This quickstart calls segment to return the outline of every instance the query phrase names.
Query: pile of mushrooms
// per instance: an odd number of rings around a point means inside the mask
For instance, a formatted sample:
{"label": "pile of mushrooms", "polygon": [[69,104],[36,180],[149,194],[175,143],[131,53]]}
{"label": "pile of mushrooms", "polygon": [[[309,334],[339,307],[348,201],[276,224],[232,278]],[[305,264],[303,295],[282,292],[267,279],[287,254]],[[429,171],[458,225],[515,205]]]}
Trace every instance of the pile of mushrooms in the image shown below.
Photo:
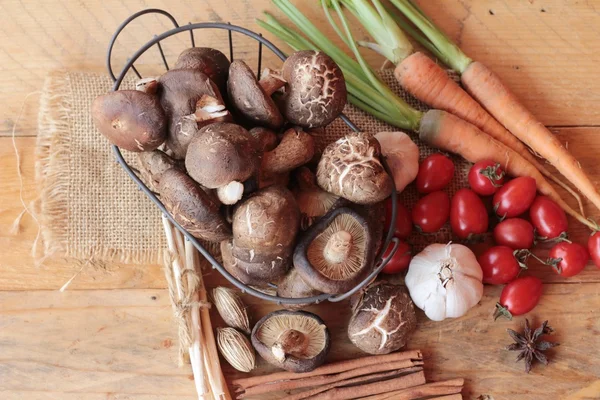
{"label": "pile of mushrooms", "polygon": [[[340,115],[348,99],[342,71],[328,55],[313,50],[293,53],[279,69],[266,69],[259,80],[244,60],[229,61],[222,52],[210,48],[190,48],[180,55],[174,68],[160,76],[139,80],[135,90],[119,90],[97,97],[92,106],[92,116],[98,130],[112,143],[124,150],[139,153],[137,170],[142,179],[159,198],[177,222],[196,238],[220,244],[224,269],[243,283],[260,288],[276,285],[279,296],[295,298],[315,296],[321,293],[338,294],[349,291],[365,279],[374,269],[375,257],[382,244],[382,203],[394,189],[394,182],[382,165],[380,144],[372,134],[350,132],[325,148],[322,154],[316,154],[314,136],[323,134],[325,127]],[[318,317],[290,311],[282,312],[258,323],[251,340],[265,359],[286,369],[304,371],[321,362],[329,346],[329,335]],[[273,336],[266,323],[280,321],[294,321],[281,336]],[[319,340],[306,342],[305,328],[318,333]],[[299,320],[305,321],[302,329],[294,328]]]}

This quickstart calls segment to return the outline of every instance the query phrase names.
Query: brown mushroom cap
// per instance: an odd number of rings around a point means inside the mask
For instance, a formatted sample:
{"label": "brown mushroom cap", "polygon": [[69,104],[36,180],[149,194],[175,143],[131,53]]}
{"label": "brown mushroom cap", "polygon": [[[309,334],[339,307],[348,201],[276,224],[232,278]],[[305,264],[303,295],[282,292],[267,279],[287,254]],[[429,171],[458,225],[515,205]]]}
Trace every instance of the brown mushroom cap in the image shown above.
{"label": "brown mushroom cap", "polygon": [[159,192],[163,203],[179,224],[195,237],[217,243],[232,236],[230,227],[219,212],[219,203],[209,195],[192,179],[179,169],[173,168],[163,173],[159,185]]}
{"label": "brown mushroom cap", "polygon": [[189,143],[198,130],[198,125],[194,114],[197,109],[197,105],[201,98],[206,95],[216,99],[222,103],[222,98],[218,88],[205,74],[195,69],[175,69],[167,72],[160,77],[158,94],[168,120],[168,130],[167,145],[176,159],[184,159]]}
{"label": "brown mushroom cap", "polygon": [[[296,268],[291,268],[287,274],[277,285],[277,294],[279,297],[290,298],[302,298],[316,296],[322,293],[314,289],[303,280]],[[289,310],[298,310],[310,305],[311,304],[283,304],[283,307]]]}
{"label": "brown mushroom cap", "polygon": [[142,152],[138,153],[138,165],[142,178],[151,190],[158,191],[158,186],[163,173],[172,168],[179,168],[177,162],[165,153],[158,149],[151,152]]}
{"label": "brown mushroom cap", "polygon": [[280,186],[271,186],[254,193],[237,207],[234,213],[232,227],[234,235],[234,247],[248,249],[254,249],[256,255],[265,254],[281,253],[286,249],[291,249],[295,240],[300,218],[298,207],[292,194],[287,188]]}
{"label": "brown mushroom cap", "polygon": [[330,347],[330,334],[322,319],[316,315],[308,312],[300,311],[279,310],[268,314],[256,323],[252,332],[251,339],[253,345],[261,357],[274,366],[293,372],[308,372],[323,364]]}
{"label": "brown mushroom cap", "polygon": [[343,73],[336,63],[324,53],[311,50],[297,51],[285,60],[282,70],[282,77],[287,81],[289,86],[283,102],[283,113],[286,119],[294,124],[307,128],[312,128],[324,126],[330,123],[342,112],[347,100],[347,92]]}
{"label": "brown mushroom cap", "polygon": [[302,234],[294,251],[293,264],[305,282],[315,289],[325,293],[336,294],[345,292],[351,289],[367,277],[373,268],[374,250],[374,244],[368,221],[357,212],[347,207],[341,207],[332,210],[310,227],[307,231]]}
{"label": "brown mushroom cap", "polygon": [[243,182],[255,173],[259,162],[254,139],[243,127],[230,123],[213,123],[201,129],[192,139],[189,144],[185,160],[185,165],[191,177],[205,187],[215,189],[226,185],[233,181]]}
{"label": "brown mushroom cap", "polygon": [[159,147],[165,140],[167,136],[167,119],[159,101],[155,96],[136,90],[118,90],[96,97],[93,102],[91,112],[96,127],[111,143],[129,151],[136,152],[151,151]]}
{"label": "brown mushroom cap", "polygon": [[260,153],[262,158],[262,153],[270,151],[276,148],[279,141],[277,137],[276,133],[269,129],[262,127],[254,127],[249,131],[251,135],[255,140],[257,144],[257,148]]}
{"label": "brown mushroom cap", "polygon": [[351,341],[362,350],[370,354],[386,354],[398,350],[403,347],[416,328],[417,321],[412,300],[404,287],[381,281],[370,285],[364,292],[352,299],[354,304],[354,311],[348,327],[348,335]]}
{"label": "brown mushroom cap", "polygon": [[259,125],[274,129],[278,129],[284,123],[283,118],[275,103],[271,97],[271,93],[266,92],[257,80],[253,72],[243,60],[236,60],[231,63],[229,70],[229,78],[227,84],[229,98],[234,107],[246,118]]}
{"label": "brown mushroom cap", "polygon": [[229,69],[230,63],[227,57],[221,52],[213,48],[199,47],[194,47],[183,51],[179,56],[173,69],[196,69],[207,75],[221,90],[225,90]]}
{"label": "brown mushroom cap", "polygon": [[247,270],[245,264],[234,257],[232,253],[233,247],[231,238],[221,242],[220,246],[221,254],[223,262],[223,266],[227,272],[228,272],[241,282],[245,284],[255,286],[261,288],[267,287],[270,281],[252,276],[249,269]]}
{"label": "brown mushroom cap", "polygon": [[294,194],[301,213],[301,229],[305,230],[309,227],[319,218],[326,214],[334,205],[338,201],[339,197],[323,190],[316,184],[316,177],[312,171],[306,167],[301,167],[296,170],[294,175],[296,183]]}
{"label": "brown mushroom cap", "polygon": [[381,150],[378,141],[369,133],[351,133],[327,146],[323,153],[317,168],[317,182],[321,188],[358,204],[371,204],[379,202],[390,196],[394,186],[393,181],[382,165],[380,159]]}

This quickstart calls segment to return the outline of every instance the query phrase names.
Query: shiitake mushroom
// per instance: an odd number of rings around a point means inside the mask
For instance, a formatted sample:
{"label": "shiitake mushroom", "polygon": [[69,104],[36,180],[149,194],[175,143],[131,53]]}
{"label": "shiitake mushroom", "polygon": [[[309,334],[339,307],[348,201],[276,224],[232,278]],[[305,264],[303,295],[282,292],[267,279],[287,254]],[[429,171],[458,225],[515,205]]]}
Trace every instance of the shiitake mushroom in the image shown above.
{"label": "shiitake mushroom", "polygon": [[[313,288],[304,281],[298,272],[296,268],[291,268],[287,274],[277,285],[277,296],[285,298],[303,298],[316,296],[322,293]],[[290,310],[299,310],[311,304],[305,303],[301,303],[299,304],[283,304],[283,307]]]}
{"label": "shiitake mushroom", "polygon": [[183,159],[191,140],[201,127],[210,123],[221,121],[227,121],[231,119],[230,115],[225,108],[219,89],[209,78],[206,74],[196,69],[174,69],[167,72],[160,77],[158,94],[166,115],[168,123],[168,135],[166,143],[175,159]]}
{"label": "shiitake mushroom", "polygon": [[235,109],[244,117],[253,123],[259,125],[274,129],[280,128],[283,124],[284,120],[277,106],[271,97],[274,92],[285,85],[285,81],[274,73],[264,75],[259,82],[253,72],[243,60],[236,60],[231,63],[229,70],[229,77],[227,85],[229,99]]}
{"label": "shiitake mushroom", "polygon": [[335,294],[343,293],[351,289],[366,278],[373,269],[373,265],[375,254],[375,245],[369,222],[362,214],[348,207],[340,207],[331,210],[301,235],[294,251],[293,264],[304,281],[316,290],[326,293]]}
{"label": "shiitake mushroom", "polygon": [[230,205],[235,203],[242,198],[244,191],[243,182],[253,176],[258,167],[259,160],[254,139],[243,127],[235,124],[222,122],[214,123],[204,127],[193,137],[188,146],[185,163],[189,175],[200,184],[210,189],[217,189],[217,195],[222,203]]}
{"label": "shiitake mushroom", "polygon": [[175,168],[183,169],[178,162],[159,149],[149,152],[142,152],[138,153],[138,167],[142,178],[151,190],[157,192],[161,177],[168,169]]}
{"label": "shiitake mushroom", "polygon": [[111,143],[128,151],[137,152],[152,151],[159,147],[165,140],[167,136],[167,119],[159,101],[155,96],[141,91],[133,90],[118,90],[96,97],[93,102],[91,112],[94,123],[97,128]]}
{"label": "shiitake mushroom", "polygon": [[220,91],[226,90],[226,85],[230,63],[228,59],[223,53],[216,49],[203,47],[194,47],[185,50],[180,54],[173,69],[196,69],[208,76],[218,87]]}
{"label": "shiitake mushroom", "polygon": [[308,312],[300,311],[278,310],[267,315],[257,322],[252,331],[251,339],[254,347],[261,357],[274,366],[293,372],[308,372],[323,364],[330,347],[330,334],[322,319],[316,315]]}
{"label": "shiitake mushroom", "polygon": [[350,133],[327,146],[323,152],[317,168],[317,183],[322,189],[358,204],[373,204],[384,200],[391,195],[394,185],[392,179],[384,168],[380,160],[381,150],[379,143],[372,134],[361,132],[357,133]]}
{"label": "shiitake mushroom", "polygon": [[219,212],[220,204],[205,191],[191,178],[182,171],[176,168],[171,168],[162,174],[158,188],[162,201],[176,221],[194,237],[217,243],[231,237],[231,228]]}
{"label": "shiitake mushroom", "polygon": [[413,303],[405,287],[388,283],[383,280],[370,285],[351,299],[353,314],[348,326],[348,335],[353,344],[368,354],[386,354],[398,350],[404,346],[416,328],[417,320]]}
{"label": "shiitake mushroom", "polygon": [[347,100],[347,91],[344,77],[341,70],[332,58],[324,53],[311,50],[297,51],[287,58],[282,69],[282,77],[288,84],[282,106],[282,112],[288,122],[307,128],[313,128],[325,126],[334,120],[342,112]]}

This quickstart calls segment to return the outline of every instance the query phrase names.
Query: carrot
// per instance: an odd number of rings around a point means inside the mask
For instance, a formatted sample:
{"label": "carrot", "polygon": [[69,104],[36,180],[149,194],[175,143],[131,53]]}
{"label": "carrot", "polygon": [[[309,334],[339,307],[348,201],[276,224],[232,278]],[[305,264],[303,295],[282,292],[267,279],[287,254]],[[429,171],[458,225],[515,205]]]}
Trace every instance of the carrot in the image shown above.
{"label": "carrot", "polygon": [[466,55],[410,0],[389,0],[408,19],[394,18],[405,31],[447,65],[461,75],[461,81],[467,92],[476,100],[499,122],[514,135],[556,167],[558,171],[600,210],[600,195],[596,190],[593,183],[585,173],[578,162],[554,135],[525,108],[511,91],[500,81],[499,77],[481,63],[473,61]]}
{"label": "carrot", "polygon": [[557,183],[575,197],[578,202],[581,213],[583,214],[583,206],[579,195],[544,167],[517,137],[513,135],[452,79],[448,75],[438,64],[421,52],[416,52],[406,58],[396,66],[394,73],[396,78],[402,87],[418,99],[434,108],[447,111],[474,125],[495,139],[521,155],[545,176]]}
{"label": "carrot", "polygon": [[432,146],[447,151],[458,154],[467,160],[473,163],[483,160],[489,159],[501,164],[508,174],[516,177],[527,176],[535,178],[538,191],[555,201],[567,213],[575,218],[580,222],[593,229],[594,224],[565,203],[559,195],[536,168],[518,153],[486,134],[473,125],[450,113],[439,110],[430,110],[424,114],[421,120],[419,134],[420,139]]}
{"label": "carrot", "polygon": [[468,92],[478,101],[499,121],[511,132],[522,141],[552,164],[560,173],[576,187],[600,210],[600,197],[593,183],[585,173],[580,164],[554,135],[525,108],[511,91],[500,81],[499,77],[484,65],[476,61],[471,63],[461,75],[461,81]]}

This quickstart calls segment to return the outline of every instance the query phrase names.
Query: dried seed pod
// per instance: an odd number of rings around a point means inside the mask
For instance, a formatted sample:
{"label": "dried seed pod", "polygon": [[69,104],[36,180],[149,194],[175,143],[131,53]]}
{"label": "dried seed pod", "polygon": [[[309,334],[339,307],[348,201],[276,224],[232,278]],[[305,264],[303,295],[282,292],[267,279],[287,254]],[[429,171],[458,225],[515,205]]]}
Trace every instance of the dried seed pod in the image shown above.
{"label": "dried seed pod", "polygon": [[249,320],[245,304],[234,290],[224,287],[216,287],[213,291],[213,297],[214,303],[220,315],[226,324],[231,327],[237,328],[248,334],[251,332]]}
{"label": "dried seed pod", "polygon": [[235,329],[230,327],[217,329],[217,340],[219,349],[221,353],[231,366],[237,370],[243,372],[250,372],[255,366],[255,354],[254,349],[245,335]]}

